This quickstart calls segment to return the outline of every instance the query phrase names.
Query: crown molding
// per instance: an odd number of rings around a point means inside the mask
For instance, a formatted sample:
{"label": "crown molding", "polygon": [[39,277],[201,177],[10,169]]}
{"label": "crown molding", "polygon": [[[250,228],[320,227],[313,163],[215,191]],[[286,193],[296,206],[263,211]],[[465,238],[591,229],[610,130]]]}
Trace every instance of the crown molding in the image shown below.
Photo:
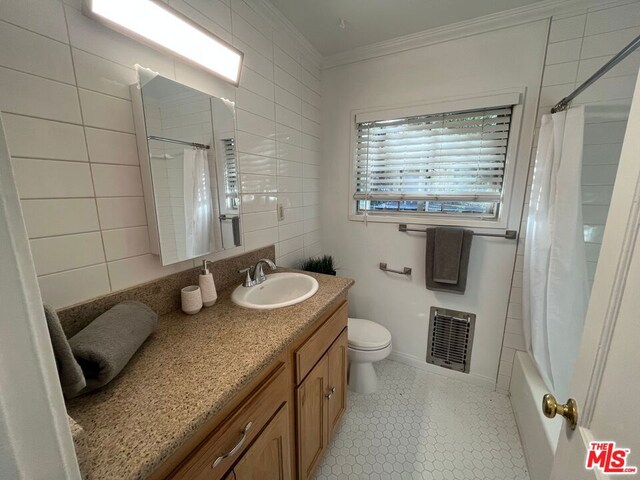
{"label": "crown molding", "polygon": [[534,4],[476,18],[420,32],[399,37],[324,57],[322,68],[325,69],[409,50],[504,28],[518,25],[548,18],[554,15],[578,14],[590,7],[602,6],[602,0],[544,0]]}
{"label": "crown molding", "polygon": [[297,43],[298,48],[302,49],[302,53],[310,57],[313,62],[322,67],[324,58],[320,52],[309,42],[291,21],[287,19],[283,13],[278,9],[268,0],[252,0],[252,3],[261,9],[274,26],[279,28],[284,27],[290,35],[294,38]]}
{"label": "crown molding", "polygon": [[252,0],[251,3],[255,6],[267,17],[274,27],[283,28],[294,38],[302,52],[321,68],[325,69],[413,49],[523,24],[556,16],[570,16],[585,13],[588,8],[602,9],[632,3],[640,0],[613,0],[609,1],[597,0],[543,0],[531,5],[516,8],[424,31],[399,37],[328,56],[323,56],[284,14],[268,0]]}

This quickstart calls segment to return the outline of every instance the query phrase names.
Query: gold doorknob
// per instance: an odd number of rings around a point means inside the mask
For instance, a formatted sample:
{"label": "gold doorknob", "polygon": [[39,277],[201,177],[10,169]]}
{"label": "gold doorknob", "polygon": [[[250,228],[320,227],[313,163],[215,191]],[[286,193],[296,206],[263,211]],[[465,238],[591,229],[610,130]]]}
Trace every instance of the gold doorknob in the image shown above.
{"label": "gold doorknob", "polygon": [[549,418],[554,418],[558,413],[567,420],[569,427],[574,431],[576,427],[578,418],[577,405],[576,400],[569,398],[566,404],[558,404],[555,398],[552,394],[544,394],[542,401],[542,410],[545,416]]}

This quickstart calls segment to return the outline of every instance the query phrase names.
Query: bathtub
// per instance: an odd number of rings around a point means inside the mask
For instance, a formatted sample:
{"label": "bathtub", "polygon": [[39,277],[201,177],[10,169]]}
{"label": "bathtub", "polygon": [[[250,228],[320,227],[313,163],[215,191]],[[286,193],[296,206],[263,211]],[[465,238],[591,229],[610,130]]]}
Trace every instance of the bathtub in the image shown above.
{"label": "bathtub", "polygon": [[531,480],[549,480],[556,448],[563,423],[547,419],[543,414],[541,409],[542,397],[548,391],[530,355],[526,352],[516,352],[510,387],[510,397],[524,452]]}

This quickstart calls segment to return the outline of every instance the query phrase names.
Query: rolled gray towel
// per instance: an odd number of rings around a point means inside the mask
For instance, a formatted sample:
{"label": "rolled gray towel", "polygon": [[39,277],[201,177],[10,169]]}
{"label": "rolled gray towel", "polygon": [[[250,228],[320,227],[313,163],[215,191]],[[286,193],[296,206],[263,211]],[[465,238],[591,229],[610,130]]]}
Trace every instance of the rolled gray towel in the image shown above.
{"label": "rolled gray towel", "polygon": [[66,398],[71,398],[77,395],[85,388],[86,384],[82,369],[74,357],[68,340],[62,328],[60,321],[54,308],[48,305],[44,305],[44,311],[50,338],[52,344],[54,356],[63,393]]}
{"label": "rolled gray towel", "polygon": [[81,331],[69,340],[70,345],[74,355],[81,367],[87,383],[86,388],[80,393],[85,393],[103,386],[116,377],[147,338],[155,329],[157,325],[157,314],[144,304],[136,301],[125,301],[115,306],[97,318]]}

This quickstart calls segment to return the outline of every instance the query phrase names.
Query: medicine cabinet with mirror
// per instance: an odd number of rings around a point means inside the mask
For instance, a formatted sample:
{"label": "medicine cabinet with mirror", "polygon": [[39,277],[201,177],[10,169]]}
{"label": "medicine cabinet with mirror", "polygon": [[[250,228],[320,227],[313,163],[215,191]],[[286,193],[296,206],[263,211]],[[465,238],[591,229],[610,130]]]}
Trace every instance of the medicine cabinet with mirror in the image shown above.
{"label": "medicine cabinet with mirror", "polygon": [[240,245],[239,187],[236,148],[235,113],[234,102],[215,97],[181,84],[138,66],[138,83],[131,86],[134,114],[152,253],[160,256],[163,265],[168,265]]}

